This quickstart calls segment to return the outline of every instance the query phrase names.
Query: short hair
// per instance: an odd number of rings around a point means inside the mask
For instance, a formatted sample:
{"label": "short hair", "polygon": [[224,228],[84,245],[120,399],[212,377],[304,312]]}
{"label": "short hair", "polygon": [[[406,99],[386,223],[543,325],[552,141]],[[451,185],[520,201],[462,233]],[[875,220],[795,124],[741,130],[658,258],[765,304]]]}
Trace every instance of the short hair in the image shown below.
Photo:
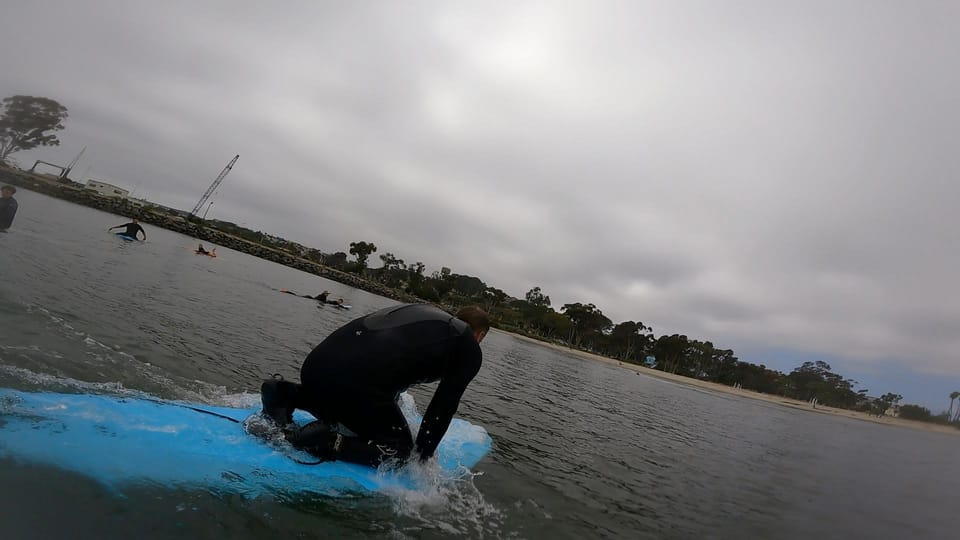
{"label": "short hair", "polygon": [[15,187],[11,185],[4,185],[0,190],[1,191],[9,191],[12,193],[16,193],[16,191],[17,191]]}
{"label": "short hair", "polygon": [[464,307],[457,312],[456,317],[468,324],[474,332],[481,331],[485,332],[489,331],[490,325],[490,319],[488,314],[478,306],[473,305]]}

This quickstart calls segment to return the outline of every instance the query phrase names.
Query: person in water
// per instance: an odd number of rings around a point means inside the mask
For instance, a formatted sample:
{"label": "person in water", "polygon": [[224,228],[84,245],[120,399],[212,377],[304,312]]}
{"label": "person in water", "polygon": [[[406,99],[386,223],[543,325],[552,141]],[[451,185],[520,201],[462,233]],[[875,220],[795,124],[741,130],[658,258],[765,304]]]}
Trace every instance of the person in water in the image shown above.
{"label": "person in water", "polygon": [[146,235],[144,229],[139,224],[138,218],[133,218],[132,222],[112,227],[107,231],[112,231],[113,229],[124,228],[125,226],[126,230],[122,233],[116,233],[136,239],[139,239],[137,235],[142,232],[144,242],[146,239]]}
{"label": "person in water", "polygon": [[0,190],[0,231],[5,231],[11,227],[18,208],[18,204],[16,200],[13,196],[16,192],[16,188],[11,185],[4,185]]}
{"label": "person in water", "polygon": [[[315,296],[305,295],[300,295],[294,292],[287,289],[280,289],[280,292],[292,295],[310,299],[314,299],[326,303],[337,303],[335,302],[328,302],[327,298],[330,293],[326,290],[319,294]],[[340,299],[340,303],[342,304],[342,299]]]}
{"label": "person in water", "polygon": [[202,243],[200,243],[196,251],[197,254],[202,254],[206,255],[210,253],[203,247]]}
{"label": "person in water", "polygon": [[[402,462],[414,456],[423,462],[431,457],[448,428],[465,390],[480,369],[482,361],[480,345],[490,328],[489,315],[477,306],[462,308],[455,317],[436,307],[424,304],[404,304],[383,309],[348,323],[324,339],[306,358],[301,368],[301,385],[275,378],[264,381],[261,387],[263,414],[284,428],[285,437],[295,446],[325,460],[338,460],[374,466],[390,459]],[[413,384],[438,381],[439,385],[424,414],[416,441],[398,405],[399,395]],[[298,429],[291,421],[294,409],[303,409],[318,419]]]}

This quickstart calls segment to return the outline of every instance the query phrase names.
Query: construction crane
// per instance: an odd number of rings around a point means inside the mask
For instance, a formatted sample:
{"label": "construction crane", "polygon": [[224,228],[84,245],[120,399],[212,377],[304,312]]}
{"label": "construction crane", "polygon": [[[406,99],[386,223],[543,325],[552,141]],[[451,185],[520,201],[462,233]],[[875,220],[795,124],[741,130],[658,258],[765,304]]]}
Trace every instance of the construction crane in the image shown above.
{"label": "construction crane", "polygon": [[199,217],[198,213],[203,206],[216,190],[235,164],[239,157],[237,154],[227,165],[209,187],[195,206],[191,212],[191,215]]}
{"label": "construction crane", "polygon": [[66,169],[61,177],[66,179],[70,172],[77,164],[84,153],[86,149],[86,146],[84,146],[78,155],[67,165]]}

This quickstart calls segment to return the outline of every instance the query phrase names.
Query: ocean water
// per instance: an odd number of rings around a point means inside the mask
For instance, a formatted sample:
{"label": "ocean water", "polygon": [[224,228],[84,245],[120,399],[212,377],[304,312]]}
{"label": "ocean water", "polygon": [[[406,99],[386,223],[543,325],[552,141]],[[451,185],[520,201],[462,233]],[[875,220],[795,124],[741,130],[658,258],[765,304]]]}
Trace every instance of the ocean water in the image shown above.
{"label": "ocean water", "polygon": [[[205,488],[187,489],[145,484],[112,489],[83,476],[21,460],[0,459],[0,538],[552,538],[956,538],[960,525],[955,499],[960,487],[960,437],[891,427],[785,409],[770,404],[719,394],[588,361],[494,332],[484,342],[484,367],[464,396],[458,415],[489,430],[495,447],[467,478],[414,492],[250,499]],[[256,404],[259,380],[275,371],[295,380],[301,360],[322,338],[346,321],[394,302],[221,247],[216,259],[193,255],[196,240],[147,225],[148,243],[126,243],[105,231],[127,219],[20,190],[20,210],[11,233],[0,235],[0,388],[105,393],[120,389],[217,405]],[[354,308],[343,312],[277,292],[280,287],[313,294],[327,288]],[[429,401],[432,385],[412,390],[421,410]],[[118,448],[117,459],[136,459]]]}

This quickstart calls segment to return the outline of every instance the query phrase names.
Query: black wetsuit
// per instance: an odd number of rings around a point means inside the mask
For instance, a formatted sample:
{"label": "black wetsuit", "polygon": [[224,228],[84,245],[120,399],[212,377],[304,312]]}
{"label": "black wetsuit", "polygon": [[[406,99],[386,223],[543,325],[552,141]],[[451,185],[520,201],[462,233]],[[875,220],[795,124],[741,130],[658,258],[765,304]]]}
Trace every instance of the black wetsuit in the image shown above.
{"label": "black wetsuit", "polygon": [[117,233],[133,238],[138,238],[137,234],[141,232],[146,236],[144,231],[142,227],[138,224],[132,222],[117,227],[126,227],[126,231],[122,233]]}
{"label": "black wetsuit", "polygon": [[[423,460],[432,456],[450,423],[465,389],[480,369],[482,356],[480,348],[468,324],[435,307],[422,304],[408,304],[385,309],[352,321],[331,334],[308,355],[301,369],[302,386],[297,398],[297,407],[306,410],[329,425],[339,423],[358,435],[358,440],[377,447],[388,456],[405,459],[414,448]],[[425,412],[415,445],[410,430],[397,402],[399,394],[413,384],[438,381],[439,385]],[[369,456],[343,454],[335,456],[341,460],[370,463]]]}
{"label": "black wetsuit", "polygon": [[12,224],[18,208],[18,202],[12,197],[7,198],[0,198],[0,230],[4,230],[10,228]]}

